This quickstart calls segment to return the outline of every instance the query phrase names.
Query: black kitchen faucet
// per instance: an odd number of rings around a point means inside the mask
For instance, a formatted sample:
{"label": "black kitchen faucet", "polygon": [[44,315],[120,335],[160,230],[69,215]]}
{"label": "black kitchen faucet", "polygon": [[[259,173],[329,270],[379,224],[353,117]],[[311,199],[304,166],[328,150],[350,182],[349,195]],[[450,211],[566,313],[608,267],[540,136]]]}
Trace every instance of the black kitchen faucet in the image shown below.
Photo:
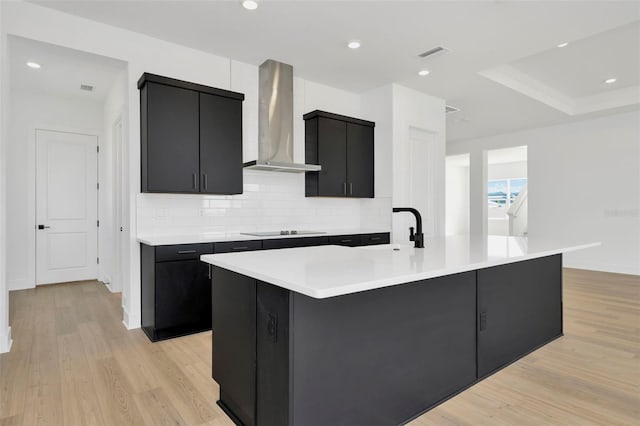
{"label": "black kitchen faucet", "polygon": [[424,248],[424,235],[422,231],[422,220],[421,215],[418,210],[410,207],[396,207],[391,210],[395,213],[398,212],[410,212],[415,216],[416,220],[416,226],[417,230],[414,234],[414,227],[409,227],[410,233],[410,241],[415,241],[414,248]]}

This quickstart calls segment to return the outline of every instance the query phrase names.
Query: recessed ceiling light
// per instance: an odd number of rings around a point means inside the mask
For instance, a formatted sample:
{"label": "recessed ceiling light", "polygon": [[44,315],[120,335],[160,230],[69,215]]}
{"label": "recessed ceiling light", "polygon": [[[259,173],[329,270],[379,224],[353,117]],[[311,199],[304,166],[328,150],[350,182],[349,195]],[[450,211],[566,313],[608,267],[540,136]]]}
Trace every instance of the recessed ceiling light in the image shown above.
{"label": "recessed ceiling light", "polygon": [[351,49],[357,49],[361,47],[361,45],[360,41],[356,40],[349,41],[347,46]]}
{"label": "recessed ceiling light", "polygon": [[615,78],[610,78],[603,81],[605,82],[603,83],[610,84],[614,83],[618,80]]}
{"label": "recessed ceiling light", "polygon": [[34,69],[40,69],[41,67],[41,65],[40,64],[35,62],[30,61],[26,63],[27,66]]}
{"label": "recessed ceiling light", "polygon": [[560,48],[566,47],[569,43],[568,42],[564,42],[559,44],[558,43],[557,47]]}
{"label": "recessed ceiling light", "polygon": [[242,3],[242,5],[245,9],[250,10],[254,10],[258,8],[258,2],[254,0],[244,0]]}
{"label": "recessed ceiling light", "polygon": [[425,69],[421,70],[418,73],[419,76],[425,76],[430,74],[430,71]]}

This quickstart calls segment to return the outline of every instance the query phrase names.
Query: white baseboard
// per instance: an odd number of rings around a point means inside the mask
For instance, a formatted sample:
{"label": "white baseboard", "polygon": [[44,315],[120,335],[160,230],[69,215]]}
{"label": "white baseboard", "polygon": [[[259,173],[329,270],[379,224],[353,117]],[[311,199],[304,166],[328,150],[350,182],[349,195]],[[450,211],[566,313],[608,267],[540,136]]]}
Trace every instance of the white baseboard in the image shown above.
{"label": "white baseboard", "polygon": [[0,333],[0,353],[6,353],[10,351],[12,344],[11,331],[11,327],[9,326],[4,333]]}
{"label": "white baseboard", "polygon": [[139,311],[134,313],[129,313],[125,307],[123,307],[123,323],[127,330],[131,330],[136,329],[141,327],[141,316]]}
{"label": "white baseboard", "polygon": [[7,287],[9,291],[28,289],[36,288],[35,287],[34,283],[31,282],[30,283],[28,279],[24,278],[25,279],[20,279],[8,280],[7,283]]}
{"label": "white baseboard", "polygon": [[111,283],[109,282],[103,282],[106,288],[112,293],[118,293],[118,291],[114,290]]}
{"label": "white baseboard", "polygon": [[105,273],[102,271],[100,271],[99,274],[99,280],[106,284],[110,284],[112,281],[109,275]]}

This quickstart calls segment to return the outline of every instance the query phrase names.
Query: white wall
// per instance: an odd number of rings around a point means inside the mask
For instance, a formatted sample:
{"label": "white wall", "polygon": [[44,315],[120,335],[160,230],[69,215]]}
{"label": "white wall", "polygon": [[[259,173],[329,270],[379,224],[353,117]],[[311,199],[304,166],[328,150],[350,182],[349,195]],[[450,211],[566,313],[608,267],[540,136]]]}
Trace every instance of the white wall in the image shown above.
{"label": "white wall", "polygon": [[35,128],[86,133],[98,136],[99,144],[102,139],[103,116],[102,103],[62,98],[11,90],[9,112],[9,130],[6,148],[6,154],[8,159],[6,180],[7,188],[7,243],[12,249],[7,252],[8,290],[31,288],[35,287],[35,201]]}
{"label": "white wall", "polygon": [[516,161],[518,162],[501,163],[493,164],[489,164],[488,169],[488,179],[491,180],[513,178],[527,178],[527,161]]}
{"label": "white wall", "polygon": [[[6,59],[0,62],[0,353],[9,352],[11,345],[11,329],[9,325],[8,291],[7,287],[6,260],[6,165],[6,150],[5,148],[7,136],[7,113],[6,115],[8,93],[6,85],[8,69],[8,65]],[[2,7],[0,7],[0,58],[7,58],[7,38],[4,34],[3,15]]]}
{"label": "white wall", "polygon": [[633,111],[579,122],[448,144],[447,149],[448,154],[470,153],[477,156],[485,150],[524,145],[528,145],[528,188],[529,192],[528,215],[530,243],[539,240],[601,241],[603,246],[564,255],[564,266],[624,273],[640,274],[640,113]]}
{"label": "white wall", "polygon": [[447,157],[446,161],[445,208],[446,212],[445,235],[465,235],[469,233],[469,165],[458,164],[459,162],[451,157]]}
{"label": "white wall", "polygon": [[122,291],[121,282],[114,281],[116,271],[114,269],[114,238],[115,234],[114,211],[114,189],[113,185],[115,180],[114,171],[114,140],[113,127],[116,121],[122,118],[124,127],[126,132],[126,125],[125,121],[127,113],[127,70],[123,69],[110,88],[103,106],[103,126],[104,136],[100,144],[100,153],[99,158],[100,162],[99,175],[100,186],[99,199],[99,216],[101,225],[99,229],[99,248],[100,262],[98,270],[100,280],[109,284],[110,291]]}
{"label": "white wall", "polygon": [[375,198],[361,201],[361,227],[366,228],[374,228],[391,229],[391,218],[393,186],[393,85],[388,85],[370,91],[361,95],[361,103],[362,117],[375,122],[374,135],[375,141],[374,156],[375,184],[374,188]]}

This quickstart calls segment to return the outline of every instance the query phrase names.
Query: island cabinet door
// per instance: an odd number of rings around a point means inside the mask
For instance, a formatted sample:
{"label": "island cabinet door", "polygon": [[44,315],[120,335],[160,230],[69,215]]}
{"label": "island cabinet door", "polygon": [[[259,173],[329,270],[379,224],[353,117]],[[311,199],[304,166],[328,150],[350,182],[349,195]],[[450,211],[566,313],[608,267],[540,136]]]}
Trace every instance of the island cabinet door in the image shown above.
{"label": "island cabinet door", "polygon": [[553,339],[562,335],[562,261],[561,254],[484,269],[477,271],[478,295],[478,376],[481,378],[527,354]]}
{"label": "island cabinet door", "polygon": [[296,293],[290,292],[288,372],[289,405],[284,407],[290,415],[289,422],[280,424],[315,426],[325,425],[376,426],[403,424],[476,380],[476,280],[475,271],[458,274],[325,299],[315,299]]}

